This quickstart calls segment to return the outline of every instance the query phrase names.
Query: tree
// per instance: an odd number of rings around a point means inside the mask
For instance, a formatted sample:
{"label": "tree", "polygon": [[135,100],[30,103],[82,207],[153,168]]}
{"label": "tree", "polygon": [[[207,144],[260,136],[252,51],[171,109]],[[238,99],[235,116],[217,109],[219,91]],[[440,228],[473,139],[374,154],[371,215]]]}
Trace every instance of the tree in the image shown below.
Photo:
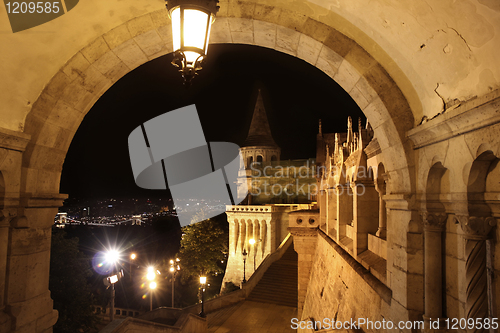
{"label": "tree", "polygon": [[53,233],[52,238],[50,268],[49,287],[54,304],[54,308],[58,310],[59,314],[59,318],[53,329],[54,333],[60,333],[89,332],[95,328],[97,320],[93,307],[93,297],[90,291],[90,287],[87,279],[92,275],[91,267],[89,261],[78,248],[78,237],[68,239],[65,232],[58,231]]}
{"label": "tree", "polygon": [[191,277],[197,277],[201,274],[206,275],[223,273],[225,265],[220,264],[225,263],[228,250],[228,231],[220,225],[227,222],[214,218],[189,225],[182,228],[181,248],[178,255],[182,264],[182,280],[185,281]]}

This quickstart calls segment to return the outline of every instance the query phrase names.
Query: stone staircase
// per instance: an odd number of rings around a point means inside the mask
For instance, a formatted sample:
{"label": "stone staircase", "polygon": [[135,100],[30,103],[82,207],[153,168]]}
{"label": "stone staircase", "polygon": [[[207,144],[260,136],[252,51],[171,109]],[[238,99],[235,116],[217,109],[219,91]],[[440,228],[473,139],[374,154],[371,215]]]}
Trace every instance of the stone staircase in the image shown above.
{"label": "stone staircase", "polygon": [[298,255],[294,250],[293,245],[290,245],[282,257],[282,258],[272,264],[264,274],[247,299],[250,301],[277,304],[296,308],[298,301]]}

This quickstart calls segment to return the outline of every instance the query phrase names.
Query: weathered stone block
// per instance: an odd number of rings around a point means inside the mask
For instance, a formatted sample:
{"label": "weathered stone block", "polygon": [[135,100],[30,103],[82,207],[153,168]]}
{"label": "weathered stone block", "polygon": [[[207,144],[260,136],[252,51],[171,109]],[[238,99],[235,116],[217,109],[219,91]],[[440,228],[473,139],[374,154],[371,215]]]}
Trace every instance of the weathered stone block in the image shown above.
{"label": "weathered stone block", "polygon": [[127,41],[131,39],[132,37],[126,25],[121,25],[104,34],[103,37],[106,42],[109,46],[110,49],[113,49]]}
{"label": "weathered stone block", "polygon": [[334,79],[344,90],[349,91],[351,90],[360,78],[360,74],[350,63],[345,60],[343,60],[334,78]]}
{"label": "weathered stone block", "polygon": [[276,30],[277,26],[275,24],[261,21],[254,21],[254,40],[256,45],[262,46],[274,49],[276,45]]}
{"label": "weathered stone block", "polygon": [[253,21],[249,19],[239,18],[233,18],[229,17],[231,18],[227,18],[227,22],[228,22],[231,33],[236,32],[249,32],[253,33]]}
{"label": "weathered stone block", "polygon": [[155,28],[159,28],[165,26],[171,27],[171,21],[168,13],[165,9],[161,9],[150,13],[151,19]]}
{"label": "weathered stone block", "polygon": [[151,16],[148,14],[136,18],[131,20],[127,23],[127,27],[129,31],[132,38],[142,34],[148,31],[155,29],[156,27],[153,23]]}
{"label": "weathered stone block", "polygon": [[322,43],[323,43],[330,34],[331,33],[333,29],[327,25],[321,22],[315,20],[309,17],[308,17],[304,26],[303,33]]}
{"label": "weathered stone block", "polygon": [[264,21],[272,23],[274,23],[278,22],[279,17],[281,13],[281,9],[277,7],[267,5],[263,4],[256,4],[253,19],[254,17],[254,20]]}
{"label": "weathered stone block", "polygon": [[248,19],[252,18],[255,10],[255,2],[245,1],[232,1],[234,2],[229,2],[229,5],[227,9],[227,16],[229,17],[246,18]]}
{"label": "weathered stone block", "polygon": [[139,47],[140,47],[147,56],[150,56],[156,53],[160,52],[165,45],[156,30],[151,30],[139,35],[134,38]]}
{"label": "weathered stone block", "polygon": [[233,43],[248,44],[254,44],[253,35],[253,33],[251,32],[231,32]]}
{"label": "weathered stone block", "polygon": [[84,71],[90,66],[90,63],[84,56],[81,52],[78,52],[71,58],[63,69],[62,71],[73,81],[74,80],[81,76]]}
{"label": "weathered stone block", "polygon": [[46,92],[55,98],[59,98],[63,90],[71,81],[71,80],[66,74],[61,71],[58,71],[47,86]]}
{"label": "weathered stone block", "polygon": [[131,70],[143,64],[148,60],[146,56],[135,42],[133,39],[128,41],[113,49],[113,51]]}
{"label": "weathered stone block", "polygon": [[224,18],[218,18],[213,25],[211,30],[210,43],[231,43],[232,41],[231,33],[230,31],[228,19],[223,17]]}
{"label": "weathered stone block", "polygon": [[276,48],[282,49],[295,54],[297,50],[300,38],[300,33],[290,29],[284,28],[278,25],[277,30],[277,35]]}
{"label": "weathered stone block", "polygon": [[322,44],[314,39],[306,35],[302,34],[301,33],[297,50],[297,56],[313,65],[315,65],[317,61],[320,51],[322,47]]}
{"label": "weathered stone block", "polygon": [[107,44],[103,38],[104,37],[98,37],[91,43],[88,46],[81,50],[81,52],[84,56],[91,64],[93,63],[103,55],[110,50]]}

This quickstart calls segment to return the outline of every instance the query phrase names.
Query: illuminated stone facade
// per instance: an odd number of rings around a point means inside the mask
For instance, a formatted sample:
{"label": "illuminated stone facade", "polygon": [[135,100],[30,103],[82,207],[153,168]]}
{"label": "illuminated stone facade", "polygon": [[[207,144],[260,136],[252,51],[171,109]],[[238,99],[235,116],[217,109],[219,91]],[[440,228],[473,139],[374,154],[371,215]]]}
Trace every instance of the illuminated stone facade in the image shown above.
{"label": "illuminated stone facade", "polygon": [[[330,229],[308,228],[304,234],[293,231],[300,264],[310,261],[311,271],[301,317],[349,319],[364,316],[373,320],[420,320],[425,317],[482,318],[491,313],[498,317],[499,229],[495,222],[499,216],[498,159],[500,155],[499,117],[500,101],[500,66],[497,58],[500,41],[500,13],[498,2],[485,0],[435,1],[328,0],[281,2],[273,0],[244,0],[236,2],[224,0],[212,29],[211,43],[241,43],[270,48],[303,59],[335,80],[356,102],[371,124],[375,138],[364,148],[367,166],[373,169],[373,185],[378,196],[379,223],[372,222],[364,232],[356,223],[342,225],[343,213],[333,206],[334,189],[325,189],[325,198],[319,201],[322,225]],[[56,318],[48,288],[50,231],[55,215],[65,196],[59,193],[60,174],[69,145],[84,116],[103,93],[123,76],[142,64],[172,51],[170,23],[162,1],[110,1],[86,0],[59,18],[21,33],[12,34],[7,19],[1,19],[0,118],[0,332],[51,332]],[[365,253],[385,259],[385,274],[364,257]],[[313,232],[301,250],[299,239]],[[375,212],[374,191],[371,207]]]}

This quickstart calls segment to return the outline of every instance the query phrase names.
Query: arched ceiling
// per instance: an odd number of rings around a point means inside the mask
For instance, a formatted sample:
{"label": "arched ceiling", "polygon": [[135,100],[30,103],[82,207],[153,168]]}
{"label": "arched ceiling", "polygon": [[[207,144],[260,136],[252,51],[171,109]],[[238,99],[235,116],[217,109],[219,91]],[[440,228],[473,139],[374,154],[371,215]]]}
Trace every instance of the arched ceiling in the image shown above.
{"label": "arched ceiling", "polygon": [[[271,0],[245,1],[221,1],[220,17],[252,17],[259,20],[278,22],[285,27],[317,30],[313,35],[320,39],[323,24],[332,27],[355,41],[380,63],[397,84],[409,102],[417,125],[424,117],[429,119],[443,111],[444,107],[499,88],[500,70],[496,52],[500,43],[500,6],[496,0],[447,0],[437,1],[413,0],[409,1],[385,0],[315,0],[307,1]],[[115,29],[127,29],[124,33],[135,34],[148,25],[161,26],[167,20],[163,0],[144,0],[140,2],[130,0],[82,1],[70,12],[52,21],[22,32],[12,33],[8,20],[3,18],[0,22],[0,106],[0,126],[12,130],[24,130],[26,116],[43,89],[63,65],[84,47],[99,47],[99,44],[89,46],[96,38]],[[150,12],[151,22],[141,22],[140,18]],[[5,6],[0,6],[0,17],[7,17]]]}

